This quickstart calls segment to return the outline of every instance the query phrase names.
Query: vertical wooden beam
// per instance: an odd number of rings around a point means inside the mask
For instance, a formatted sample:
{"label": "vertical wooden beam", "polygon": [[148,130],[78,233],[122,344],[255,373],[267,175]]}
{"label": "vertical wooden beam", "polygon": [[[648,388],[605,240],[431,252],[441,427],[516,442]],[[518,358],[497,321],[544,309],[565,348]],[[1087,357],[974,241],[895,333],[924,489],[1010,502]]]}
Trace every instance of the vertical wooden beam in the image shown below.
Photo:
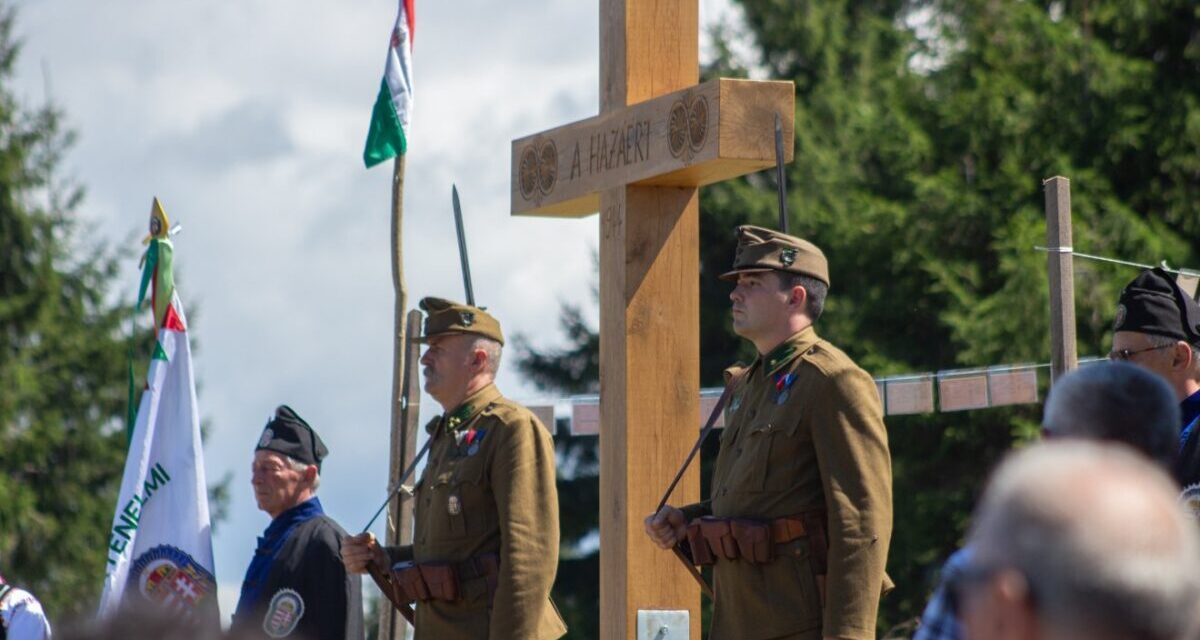
{"label": "vertical wooden beam", "polygon": [[1057,176],[1044,180],[1048,274],[1050,289],[1050,323],[1052,347],[1051,385],[1062,375],[1078,367],[1077,353],[1073,275],[1073,256],[1070,193],[1070,184],[1067,178]]}
{"label": "vertical wooden beam", "polygon": [[[601,195],[601,514],[601,639],[635,638],[638,609],[689,609],[692,640],[700,640],[699,590],[673,555],[654,547],[643,534],[642,519],[650,512],[694,440],[699,409],[699,225],[698,190],[691,188],[620,187]],[[601,0],[601,112],[610,111],[693,85],[698,81],[698,3],[694,0]],[[695,501],[699,494],[698,464],[694,466],[675,491],[675,503]]]}

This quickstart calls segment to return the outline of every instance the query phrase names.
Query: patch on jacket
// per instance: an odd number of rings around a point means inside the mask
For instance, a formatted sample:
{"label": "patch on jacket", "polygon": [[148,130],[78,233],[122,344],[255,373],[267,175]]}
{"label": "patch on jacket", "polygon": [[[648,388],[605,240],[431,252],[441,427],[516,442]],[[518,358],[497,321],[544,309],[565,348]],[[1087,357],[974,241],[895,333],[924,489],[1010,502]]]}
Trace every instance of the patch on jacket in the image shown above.
{"label": "patch on jacket", "polygon": [[1186,512],[1200,520],[1200,483],[1190,485],[1183,490],[1180,496],[1180,503],[1185,508]]}
{"label": "patch on jacket", "polygon": [[270,638],[282,638],[291,634],[296,628],[305,611],[305,604],[302,598],[294,589],[281,589],[272,598],[266,612],[263,623],[263,630]]}

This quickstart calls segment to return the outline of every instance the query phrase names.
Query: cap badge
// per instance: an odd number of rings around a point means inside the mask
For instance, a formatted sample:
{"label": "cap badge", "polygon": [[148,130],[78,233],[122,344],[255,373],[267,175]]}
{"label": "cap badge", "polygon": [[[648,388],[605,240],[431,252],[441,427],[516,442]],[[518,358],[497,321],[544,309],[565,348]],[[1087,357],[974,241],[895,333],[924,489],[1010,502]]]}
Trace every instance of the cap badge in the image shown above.
{"label": "cap badge", "polygon": [[468,311],[461,311],[460,314],[460,318],[463,325],[469,327],[475,323],[475,313]]}
{"label": "cap badge", "polygon": [[1116,310],[1114,322],[1114,330],[1120,330],[1126,318],[1127,312],[1125,305],[1119,304]]}
{"label": "cap badge", "polygon": [[266,447],[274,437],[274,433],[272,428],[268,427],[263,432],[260,438],[258,445],[260,447]]}
{"label": "cap badge", "polygon": [[793,248],[789,248],[781,250],[780,258],[782,265],[790,267],[794,262],[797,255],[797,250]]}

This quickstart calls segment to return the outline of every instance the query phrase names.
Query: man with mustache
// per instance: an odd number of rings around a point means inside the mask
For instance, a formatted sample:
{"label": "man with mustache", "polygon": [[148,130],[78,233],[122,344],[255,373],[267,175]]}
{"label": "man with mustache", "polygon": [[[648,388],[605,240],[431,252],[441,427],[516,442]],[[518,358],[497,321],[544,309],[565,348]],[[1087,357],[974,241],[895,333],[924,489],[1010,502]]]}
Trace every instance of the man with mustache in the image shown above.
{"label": "man with mustache", "polygon": [[422,341],[429,345],[421,359],[426,390],[446,411],[425,428],[433,440],[427,465],[414,490],[415,512],[414,545],[384,548],[368,533],[348,539],[341,549],[346,570],[360,574],[372,568],[386,577],[383,587],[407,602],[416,600],[415,634],[416,640],[472,639],[554,640],[567,630],[549,596],[556,573],[559,547],[558,503],[555,482],[555,452],[549,433],[529,410],[503,397],[493,384],[504,340],[499,322],[482,309],[437,298],[424,298],[419,304],[427,314]]}

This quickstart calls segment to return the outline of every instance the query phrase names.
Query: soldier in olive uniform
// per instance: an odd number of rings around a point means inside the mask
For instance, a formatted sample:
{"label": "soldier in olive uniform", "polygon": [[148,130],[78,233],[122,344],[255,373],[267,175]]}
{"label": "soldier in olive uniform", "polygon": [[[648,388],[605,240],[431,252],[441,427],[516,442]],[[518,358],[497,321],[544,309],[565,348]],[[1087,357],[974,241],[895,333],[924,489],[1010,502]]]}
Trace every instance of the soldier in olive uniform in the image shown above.
{"label": "soldier in olive uniform", "polygon": [[684,545],[699,564],[713,563],[715,599],[710,637],[715,640],[874,638],[880,593],[892,586],[884,571],[892,525],[891,466],[879,395],[872,378],[836,347],[818,337],[812,325],[820,315],[829,281],[826,258],[813,243],[759,227],[741,226],[733,271],[720,277],[737,283],[731,295],[734,331],[754,344],[760,356],[748,367],[727,370],[731,393],[709,500],[680,508],[668,506],[645,519],[646,534],[662,548]]}
{"label": "soldier in olive uniform", "polygon": [[417,640],[491,639],[550,640],[562,636],[567,629],[549,597],[558,564],[559,530],[554,447],[548,432],[529,410],[503,397],[493,383],[504,339],[498,321],[481,309],[427,297],[419,304],[428,314],[425,324],[424,388],[446,411],[426,427],[433,441],[426,468],[415,488],[415,530],[413,546],[382,548],[368,532],[347,540],[341,551],[346,569],[360,573],[379,568],[387,583],[380,585],[407,600],[417,600],[415,630]]}

